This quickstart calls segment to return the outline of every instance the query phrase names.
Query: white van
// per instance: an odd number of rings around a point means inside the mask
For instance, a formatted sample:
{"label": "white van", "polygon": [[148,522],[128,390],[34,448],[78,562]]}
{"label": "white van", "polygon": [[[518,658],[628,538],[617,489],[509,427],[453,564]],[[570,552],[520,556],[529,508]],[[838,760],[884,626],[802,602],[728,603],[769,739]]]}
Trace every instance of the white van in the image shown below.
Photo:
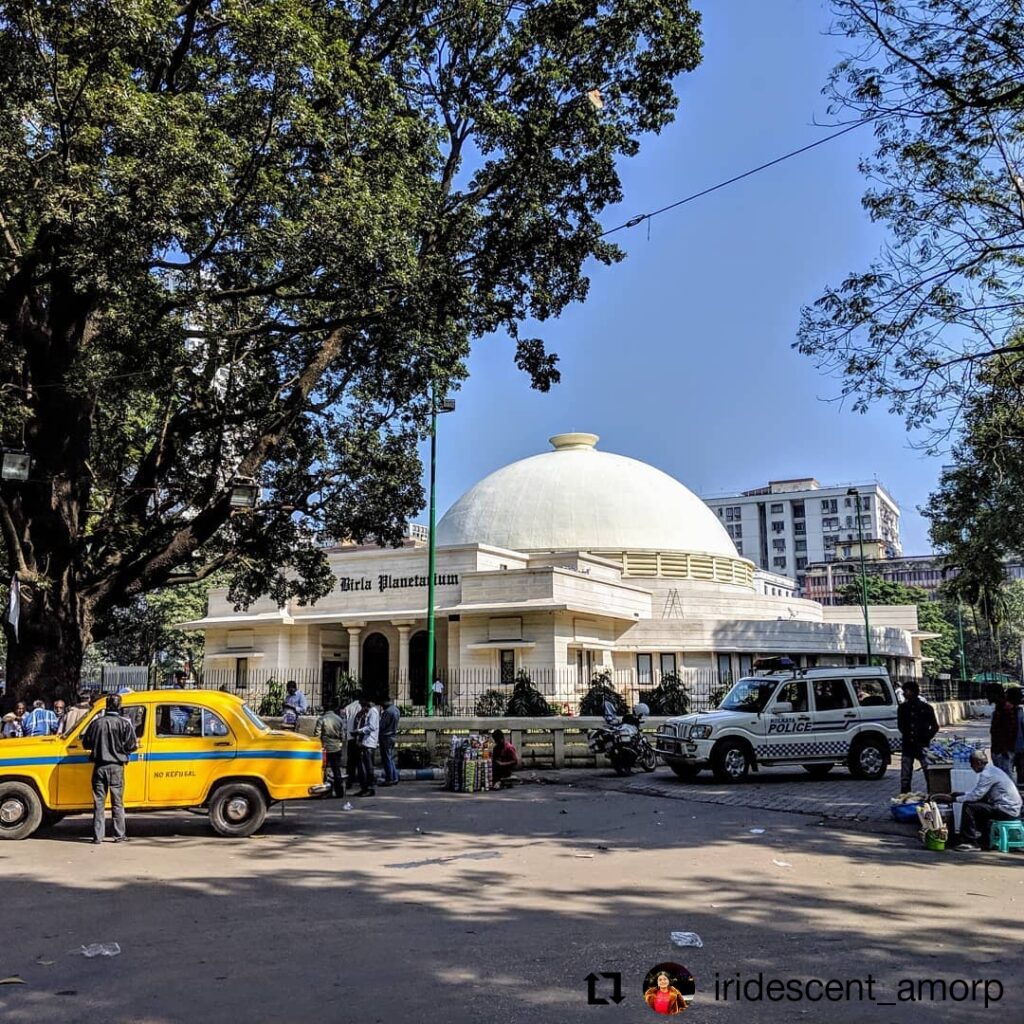
{"label": "white van", "polygon": [[816,777],[825,777],[836,763],[846,764],[853,775],[863,779],[881,779],[900,744],[895,693],[884,668],[841,668],[836,667],[770,673],[739,679],[723,700],[718,710],[671,718],[656,732],[655,747],[660,756],[679,777],[691,780],[706,766],[720,782],[737,782],[762,765],[799,765]]}

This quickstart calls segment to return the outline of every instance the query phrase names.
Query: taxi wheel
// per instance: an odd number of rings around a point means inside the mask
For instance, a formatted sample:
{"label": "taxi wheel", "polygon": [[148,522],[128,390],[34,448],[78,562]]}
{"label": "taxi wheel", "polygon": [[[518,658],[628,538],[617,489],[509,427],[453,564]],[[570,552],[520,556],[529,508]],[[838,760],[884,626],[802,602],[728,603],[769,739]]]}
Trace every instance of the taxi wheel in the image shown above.
{"label": "taxi wheel", "polygon": [[23,783],[15,782],[0,783],[0,839],[18,840],[26,838],[35,832],[41,824],[43,813],[41,801],[33,788]]}
{"label": "taxi wheel", "polygon": [[745,744],[737,740],[727,740],[720,743],[714,748],[711,760],[712,772],[716,780],[720,782],[731,783],[741,782],[748,774],[750,767],[750,757],[748,749]]}
{"label": "taxi wheel", "polygon": [[211,824],[218,834],[228,837],[247,837],[257,831],[263,824],[267,813],[267,803],[263,794],[256,786],[246,783],[229,783],[220,787],[210,800],[209,813]]}

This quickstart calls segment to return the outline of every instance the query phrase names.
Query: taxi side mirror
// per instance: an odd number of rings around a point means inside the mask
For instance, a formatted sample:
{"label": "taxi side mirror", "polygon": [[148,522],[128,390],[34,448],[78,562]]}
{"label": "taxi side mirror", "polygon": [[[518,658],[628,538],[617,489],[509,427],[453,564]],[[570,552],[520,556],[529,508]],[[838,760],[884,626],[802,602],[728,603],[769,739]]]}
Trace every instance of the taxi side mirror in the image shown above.
{"label": "taxi side mirror", "polygon": [[773,714],[780,714],[791,713],[793,709],[791,702],[776,702],[773,708]]}

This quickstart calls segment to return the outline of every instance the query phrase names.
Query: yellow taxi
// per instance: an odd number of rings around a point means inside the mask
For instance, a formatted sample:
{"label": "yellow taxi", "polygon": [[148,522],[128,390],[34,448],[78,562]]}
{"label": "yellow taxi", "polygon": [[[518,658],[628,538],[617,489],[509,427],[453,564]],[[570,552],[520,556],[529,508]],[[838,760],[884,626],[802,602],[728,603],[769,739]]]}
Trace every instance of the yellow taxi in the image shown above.
{"label": "yellow taxi", "polygon": [[[250,836],[261,826],[271,803],[323,795],[330,788],[323,783],[323,754],[319,743],[303,735],[271,729],[237,695],[216,691],[174,689],[124,693],[122,711],[135,727],[139,747],[125,767],[125,810],[205,807],[215,832],[230,837]],[[66,737],[44,736],[0,740],[0,839],[24,839],[44,824],[52,824],[69,814],[92,810],[91,763],[81,740],[88,725],[104,708],[102,698]]]}

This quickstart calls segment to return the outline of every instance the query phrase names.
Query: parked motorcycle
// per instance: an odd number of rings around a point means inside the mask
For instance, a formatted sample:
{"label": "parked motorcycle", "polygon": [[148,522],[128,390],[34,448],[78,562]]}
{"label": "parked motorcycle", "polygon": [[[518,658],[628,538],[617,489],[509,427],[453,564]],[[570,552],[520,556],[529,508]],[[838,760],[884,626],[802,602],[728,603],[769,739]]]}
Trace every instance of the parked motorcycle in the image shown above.
{"label": "parked motorcycle", "polygon": [[636,704],[631,713],[623,716],[621,723],[612,723],[607,726],[589,730],[587,734],[589,749],[596,753],[606,754],[616,774],[623,776],[629,775],[635,766],[646,772],[653,772],[657,766],[657,754],[643,733],[641,728],[644,718],[650,711],[645,704]]}

